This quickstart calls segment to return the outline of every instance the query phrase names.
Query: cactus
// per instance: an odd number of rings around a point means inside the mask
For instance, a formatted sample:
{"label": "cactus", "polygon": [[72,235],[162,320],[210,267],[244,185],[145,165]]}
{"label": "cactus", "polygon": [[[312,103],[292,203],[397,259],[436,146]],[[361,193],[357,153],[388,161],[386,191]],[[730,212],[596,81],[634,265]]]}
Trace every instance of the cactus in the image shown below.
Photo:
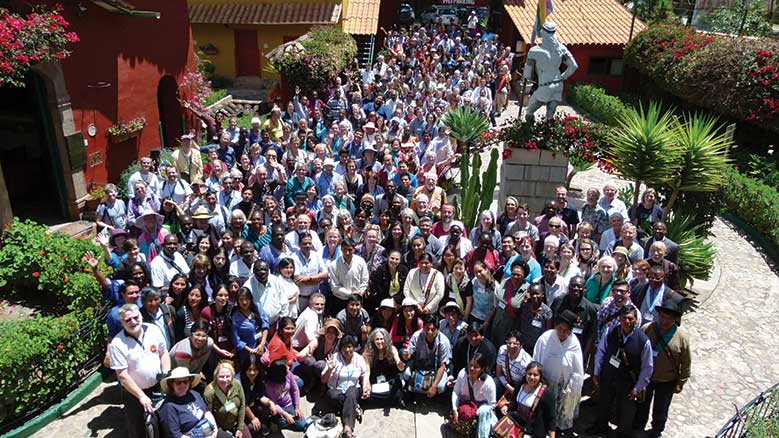
{"label": "cactus", "polygon": [[461,166],[461,192],[459,196],[454,197],[455,215],[460,218],[466,228],[472,228],[476,223],[480,212],[489,209],[494,195],[497,177],[497,170],[499,151],[495,147],[491,152],[490,161],[482,182],[480,174],[482,161],[480,153],[474,153],[472,157],[470,153],[463,154]]}
{"label": "cactus", "polygon": [[497,178],[497,169],[499,154],[498,148],[494,147],[491,152],[489,164],[484,174],[482,186],[481,197],[480,196],[481,201],[479,210],[480,212],[489,209],[493,199]]}

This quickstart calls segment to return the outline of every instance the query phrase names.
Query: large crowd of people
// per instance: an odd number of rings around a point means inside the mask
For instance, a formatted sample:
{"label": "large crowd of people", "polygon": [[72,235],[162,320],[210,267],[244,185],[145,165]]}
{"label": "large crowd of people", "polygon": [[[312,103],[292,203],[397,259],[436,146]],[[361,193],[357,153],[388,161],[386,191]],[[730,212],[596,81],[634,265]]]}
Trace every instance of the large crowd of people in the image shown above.
{"label": "large crowd of people", "polygon": [[[565,187],[558,187],[540,213],[532,211],[521,200],[508,195],[499,211],[484,210],[471,230],[458,220],[442,181],[453,178],[451,164],[457,160],[456,146],[441,118],[450,109],[469,105],[492,120],[507,108],[513,54],[469,19],[464,27],[432,24],[391,31],[385,36],[386,53],[357,74],[342,74],[328,90],[308,94],[295,87],[293,100],[274,107],[269,118],[245,128],[232,119],[217,127],[215,144],[198,145],[192,135],[184,135],[170,163],[140,158],[141,169],[129,178],[126,203],[112,183],[96,213],[103,253],[84,255],[114,306],[107,316],[110,340],[105,361],[120,381],[130,437],[145,437],[144,412],[152,412],[161,390],[166,400],[156,411],[164,437],[230,436],[247,438],[267,435],[271,427],[303,431],[314,421],[299,403],[304,396],[319,397],[328,411],[339,415],[344,437],[353,437],[364,408],[441,399],[451,405],[450,426],[460,433],[484,438],[520,428],[533,437],[570,435],[584,395],[598,404],[598,418],[588,433],[604,435],[612,421],[621,437],[645,428],[653,402],[650,436],[661,437],[673,394],[682,390],[690,371],[689,344],[679,324],[681,295],[676,244],[668,239],[655,192],[647,189],[635,210],[619,201],[614,183],[587,190],[587,201],[579,209],[569,202]],[[98,270],[100,257],[114,269],[110,277]],[[592,379],[593,394],[583,394],[585,379]]]}

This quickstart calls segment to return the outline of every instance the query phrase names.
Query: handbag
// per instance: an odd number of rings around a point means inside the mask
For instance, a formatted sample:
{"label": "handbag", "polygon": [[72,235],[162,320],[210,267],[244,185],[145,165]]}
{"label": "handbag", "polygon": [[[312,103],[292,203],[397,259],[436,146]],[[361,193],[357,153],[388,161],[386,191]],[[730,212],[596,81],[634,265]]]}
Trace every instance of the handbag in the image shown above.
{"label": "handbag", "polygon": [[520,438],[524,437],[524,432],[521,427],[519,427],[509,415],[505,415],[494,427],[492,433],[493,436],[497,438]]}
{"label": "handbag", "polygon": [[338,419],[334,414],[328,414],[321,418],[317,419],[314,421],[306,428],[304,437],[308,438],[336,438],[341,435],[343,428]]}
{"label": "handbag", "polygon": [[461,421],[469,421],[473,420],[477,417],[478,407],[475,401],[472,384],[469,376],[466,373],[466,381],[467,381],[470,399],[467,403],[461,403],[458,407],[458,416]]}
{"label": "handbag", "polygon": [[432,370],[420,370],[416,369],[411,372],[410,387],[411,391],[415,393],[423,393],[427,391],[432,387],[435,380],[438,364],[438,358],[439,346],[437,343],[433,352],[434,360],[434,366]]}
{"label": "handbag", "polygon": [[[525,430],[515,422],[511,415],[506,415],[493,427],[492,435],[497,438],[522,438],[525,434]],[[529,415],[529,423],[531,422],[536,409],[546,389],[546,385],[542,385],[539,389]]]}

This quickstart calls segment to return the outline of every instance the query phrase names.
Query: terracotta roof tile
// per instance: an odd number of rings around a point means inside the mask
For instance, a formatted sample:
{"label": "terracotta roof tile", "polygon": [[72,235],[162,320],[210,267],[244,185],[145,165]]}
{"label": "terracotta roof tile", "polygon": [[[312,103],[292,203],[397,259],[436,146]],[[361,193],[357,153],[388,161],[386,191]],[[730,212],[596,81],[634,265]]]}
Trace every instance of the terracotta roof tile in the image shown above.
{"label": "terracotta roof tile", "polygon": [[341,12],[341,4],[324,3],[308,4],[301,3],[267,4],[261,3],[259,4],[207,4],[189,5],[189,12],[190,22],[194,24],[241,24],[245,25],[302,24],[333,24],[338,22]]}
{"label": "terracotta roof tile", "polygon": [[[632,14],[616,0],[553,0],[553,12],[548,16],[548,20],[555,22],[558,27],[557,34],[559,40],[565,44],[622,45],[627,44],[630,33]],[[536,16],[536,8],[537,2],[533,0],[505,0],[504,7],[525,42],[529,42],[531,38]],[[647,27],[644,23],[636,19],[633,36]]]}
{"label": "terracotta roof tile", "polygon": [[344,32],[355,35],[369,35],[377,33],[378,26],[379,12],[381,0],[347,0],[347,3],[343,21],[343,28]]}

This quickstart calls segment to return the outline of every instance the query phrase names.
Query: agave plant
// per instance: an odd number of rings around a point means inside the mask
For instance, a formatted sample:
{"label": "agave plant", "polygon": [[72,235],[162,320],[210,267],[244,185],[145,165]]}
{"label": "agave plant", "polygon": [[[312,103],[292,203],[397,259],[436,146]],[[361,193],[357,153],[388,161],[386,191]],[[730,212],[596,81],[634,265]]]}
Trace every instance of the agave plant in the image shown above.
{"label": "agave plant", "polygon": [[619,117],[619,125],[607,133],[607,140],[610,145],[607,160],[614,168],[616,173],[624,178],[634,182],[633,200],[631,204],[635,207],[638,202],[640,188],[642,183],[651,186],[667,182],[676,172],[678,168],[679,147],[675,144],[673,131],[671,130],[673,117],[670,111],[662,113],[660,107],[653,101],[646,110],[640,104],[638,109],[630,108]]}
{"label": "agave plant", "polygon": [[458,152],[463,153],[468,145],[476,142],[489,127],[488,119],[482,114],[470,108],[459,107],[449,111],[442,117],[442,123],[451,130],[450,135],[457,140],[458,148]]}
{"label": "agave plant", "polygon": [[667,184],[671,191],[665,207],[665,216],[671,211],[680,192],[710,192],[717,191],[724,183],[725,174],[731,163],[727,153],[732,143],[729,137],[718,125],[716,117],[699,114],[685,116],[682,120],[676,120],[672,129],[676,143],[680,150],[679,167]]}
{"label": "agave plant", "polygon": [[711,242],[706,242],[704,237],[700,235],[701,224],[695,225],[692,217],[681,214],[675,214],[666,221],[667,229],[667,237],[679,245],[678,259],[682,288],[685,288],[688,282],[692,284],[694,279],[708,280],[710,276],[716,254],[715,245]]}

